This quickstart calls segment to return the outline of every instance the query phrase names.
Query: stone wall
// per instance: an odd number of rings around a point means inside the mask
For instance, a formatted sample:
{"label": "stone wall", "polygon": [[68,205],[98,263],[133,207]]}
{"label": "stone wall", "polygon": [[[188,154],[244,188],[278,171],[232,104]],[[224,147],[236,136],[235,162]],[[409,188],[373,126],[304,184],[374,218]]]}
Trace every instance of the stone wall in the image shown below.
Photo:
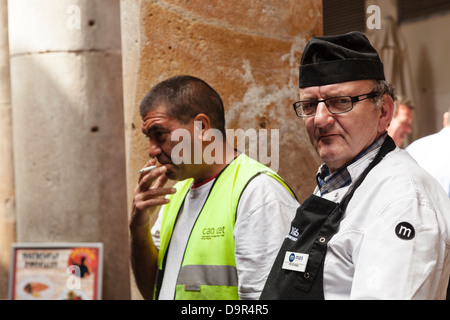
{"label": "stone wall", "polygon": [[267,129],[270,137],[271,130],[279,130],[279,172],[295,191],[300,199],[306,198],[314,188],[314,177],[319,160],[309,143],[302,121],[293,112],[292,103],[298,99],[298,68],[302,51],[308,39],[322,34],[322,12],[321,1],[313,0],[300,1],[296,0],[279,1],[203,0],[192,1],[182,0],[134,0],[121,2],[124,75],[125,123],[127,151],[128,185],[129,194],[134,189],[137,171],[147,160],[147,142],[140,130],[139,103],[147,91],[159,81],[178,74],[188,74],[202,78],[214,87],[223,98],[226,110],[227,128],[236,129]]}

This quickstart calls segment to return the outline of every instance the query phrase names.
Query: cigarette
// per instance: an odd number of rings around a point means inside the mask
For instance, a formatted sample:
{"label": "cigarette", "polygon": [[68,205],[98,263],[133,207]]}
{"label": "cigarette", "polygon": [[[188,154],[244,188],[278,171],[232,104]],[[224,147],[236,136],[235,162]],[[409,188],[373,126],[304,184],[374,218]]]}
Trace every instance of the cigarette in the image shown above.
{"label": "cigarette", "polygon": [[139,174],[146,172],[148,172],[156,168],[158,166],[154,165],[152,166],[146,167],[138,171]]}

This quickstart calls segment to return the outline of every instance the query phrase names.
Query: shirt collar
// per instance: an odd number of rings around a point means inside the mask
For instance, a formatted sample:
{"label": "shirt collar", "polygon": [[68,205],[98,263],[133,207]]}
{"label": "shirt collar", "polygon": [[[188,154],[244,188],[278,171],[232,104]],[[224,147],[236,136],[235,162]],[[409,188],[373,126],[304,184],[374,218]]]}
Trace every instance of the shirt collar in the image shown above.
{"label": "shirt collar", "polygon": [[351,184],[352,180],[348,167],[357,161],[366,157],[373,151],[380,148],[386,139],[387,133],[385,133],[344,167],[334,173],[330,174],[329,169],[325,163],[321,165],[316,176],[316,181],[321,195],[328,193]]}

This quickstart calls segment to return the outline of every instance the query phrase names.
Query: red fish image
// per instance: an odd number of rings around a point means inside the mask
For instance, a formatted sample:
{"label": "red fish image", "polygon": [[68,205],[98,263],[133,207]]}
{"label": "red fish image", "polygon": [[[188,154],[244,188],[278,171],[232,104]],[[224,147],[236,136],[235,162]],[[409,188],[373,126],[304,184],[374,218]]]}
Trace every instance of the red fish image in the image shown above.
{"label": "red fish image", "polygon": [[35,297],[39,297],[41,296],[41,292],[49,288],[49,286],[39,282],[28,282],[24,287],[24,291],[34,296]]}

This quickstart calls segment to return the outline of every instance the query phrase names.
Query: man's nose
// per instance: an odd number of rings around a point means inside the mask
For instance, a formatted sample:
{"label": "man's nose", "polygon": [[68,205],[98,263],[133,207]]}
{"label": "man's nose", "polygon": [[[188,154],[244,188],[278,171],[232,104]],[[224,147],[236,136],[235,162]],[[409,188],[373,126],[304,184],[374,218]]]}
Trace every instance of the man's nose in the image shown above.
{"label": "man's nose", "polygon": [[151,140],[150,139],[148,154],[150,158],[154,158],[160,154],[161,152],[161,148],[158,144]]}
{"label": "man's nose", "polygon": [[317,106],[316,113],[314,117],[314,122],[316,127],[324,127],[330,124],[334,121],[334,119],[332,115],[329,111],[325,103],[326,102],[319,102]]}

